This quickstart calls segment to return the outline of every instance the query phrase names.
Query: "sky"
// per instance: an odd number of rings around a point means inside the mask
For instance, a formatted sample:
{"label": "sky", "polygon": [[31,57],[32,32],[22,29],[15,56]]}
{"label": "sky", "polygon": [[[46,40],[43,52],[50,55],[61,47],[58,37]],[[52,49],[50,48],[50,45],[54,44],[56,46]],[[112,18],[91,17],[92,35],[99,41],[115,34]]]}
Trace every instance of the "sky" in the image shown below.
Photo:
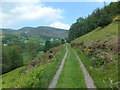
{"label": "sky", "polygon": [[[0,7],[0,28],[4,28],[19,29],[23,27],[32,27],[45,26],[49,26],[57,28],[66,29],[68,30],[72,24],[76,22],[76,20],[80,17],[86,17],[94,11],[92,10],[94,10],[99,7],[101,8],[105,5],[104,4],[103,2],[41,2],[40,0],[36,0],[36,2],[2,2],[2,7]],[[106,2],[106,4],[109,4],[111,2]]]}

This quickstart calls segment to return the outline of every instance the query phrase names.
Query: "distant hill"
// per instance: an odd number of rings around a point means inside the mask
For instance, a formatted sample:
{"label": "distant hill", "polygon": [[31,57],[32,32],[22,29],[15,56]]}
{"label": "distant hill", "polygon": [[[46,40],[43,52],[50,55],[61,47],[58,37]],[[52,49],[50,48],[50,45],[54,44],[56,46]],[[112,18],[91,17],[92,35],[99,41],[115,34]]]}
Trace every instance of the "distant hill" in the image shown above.
{"label": "distant hill", "polygon": [[10,29],[2,29],[3,35],[5,33],[18,34],[22,34],[22,33],[34,35],[38,35],[42,37],[58,38],[66,38],[68,36],[68,32],[70,31],[62,29],[61,29],[50,27],[44,26],[41,26],[37,27],[24,27],[18,30]]}

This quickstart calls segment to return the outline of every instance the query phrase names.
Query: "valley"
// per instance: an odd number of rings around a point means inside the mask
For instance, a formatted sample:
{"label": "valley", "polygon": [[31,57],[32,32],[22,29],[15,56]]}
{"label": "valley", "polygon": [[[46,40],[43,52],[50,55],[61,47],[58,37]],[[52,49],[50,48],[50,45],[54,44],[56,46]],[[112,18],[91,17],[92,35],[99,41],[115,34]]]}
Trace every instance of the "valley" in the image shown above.
{"label": "valley", "polygon": [[0,79],[2,83],[0,85],[3,89],[14,88],[28,89],[30,88],[34,89],[35,88],[42,89],[40,88],[50,89],[48,88],[55,89],[53,88],[61,89],[66,88],[75,89],[82,89],[80,88],[86,89],[90,88],[99,89],[116,89],[120,88],[119,69],[120,62],[119,61],[120,50],[119,34],[120,16],[120,12],[117,7],[120,3],[119,1],[117,2],[112,2],[108,5],[104,5],[104,7],[95,9],[91,14],[84,18],[80,16],[76,21],[76,22],[71,25],[69,30],[61,29],[47,26],[29,27],[24,27],[20,29],[16,30],[10,29],[0,29],[2,31],[1,35],[2,41],[2,55],[1,53],[2,59],[2,74],[0,75]]}

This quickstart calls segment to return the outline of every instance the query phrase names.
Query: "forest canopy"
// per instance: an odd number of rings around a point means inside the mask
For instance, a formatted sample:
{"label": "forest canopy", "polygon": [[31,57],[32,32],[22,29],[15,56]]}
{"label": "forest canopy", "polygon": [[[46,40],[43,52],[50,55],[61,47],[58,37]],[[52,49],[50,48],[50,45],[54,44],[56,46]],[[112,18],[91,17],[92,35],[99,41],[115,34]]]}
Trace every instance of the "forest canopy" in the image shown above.
{"label": "forest canopy", "polygon": [[103,28],[112,22],[112,19],[116,17],[116,16],[120,14],[119,8],[120,6],[120,2],[111,2],[110,4],[106,6],[105,4],[103,8],[98,8],[93,11],[91,15],[87,15],[89,16],[85,18],[82,17],[78,18],[76,22],[75,23],[71,25],[68,37],[68,42],[69,42],[77,38],[78,37],[79,37],[90,32],[96,28],[98,27],[102,27]]}

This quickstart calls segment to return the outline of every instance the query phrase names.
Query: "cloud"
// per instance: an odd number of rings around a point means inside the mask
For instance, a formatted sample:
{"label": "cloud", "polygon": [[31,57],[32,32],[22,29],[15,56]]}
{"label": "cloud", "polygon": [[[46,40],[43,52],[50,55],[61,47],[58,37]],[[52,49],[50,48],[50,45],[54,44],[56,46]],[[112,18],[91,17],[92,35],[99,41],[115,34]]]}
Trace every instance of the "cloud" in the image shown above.
{"label": "cloud", "polygon": [[26,20],[39,19],[51,20],[63,18],[62,17],[60,14],[62,13],[62,10],[58,9],[56,9],[49,7],[42,6],[32,5],[26,5],[28,6],[17,7],[14,9],[10,11],[14,14],[16,14],[20,16],[18,17],[25,20],[26,18]]}
{"label": "cloud", "polygon": [[43,20],[45,22],[55,21],[64,17],[61,15],[63,12],[63,10],[54,8],[52,7],[50,7],[46,6],[42,3],[36,1],[40,1],[38,0],[35,1],[37,2],[32,2],[34,0],[31,0],[31,2],[4,2],[2,4],[2,9],[0,13],[0,24],[1,22],[3,26],[11,25],[15,23],[19,23],[20,22],[28,20],[27,21],[41,20],[39,21]]}
{"label": "cloud", "polygon": [[53,23],[49,26],[53,27],[63,29],[69,30],[70,26],[70,25],[59,22],[54,22],[56,23]]}

